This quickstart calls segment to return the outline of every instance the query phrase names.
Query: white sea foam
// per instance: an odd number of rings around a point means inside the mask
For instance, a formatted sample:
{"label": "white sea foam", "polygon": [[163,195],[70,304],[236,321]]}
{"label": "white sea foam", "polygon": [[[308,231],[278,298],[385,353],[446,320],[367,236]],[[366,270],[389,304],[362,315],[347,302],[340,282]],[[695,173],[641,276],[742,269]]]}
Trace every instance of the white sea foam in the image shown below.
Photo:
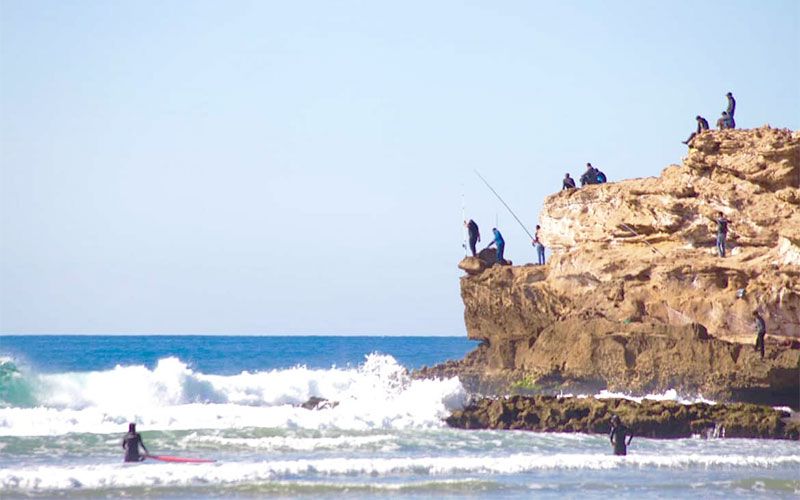
{"label": "white sea foam", "polygon": [[[361,367],[348,369],[311,370],[303,367],[226,376],[198,374],[177,358],[161,359],[153,370],[140,366],[118,366],[108,371],[35,376],[36,398],[41,406],[34,408],[0,408],[0,435],[57,435],[72,432],[108,433],[116,432],[129,421],[140,423],[143,430],[212,429],[246,427],[373,429],[429,428],[443,426],[442,418],[465,404],[467,395],[457,378],[442,380],[412,380],[405,369],[390,356],[370,354]],[[335,408],[313,411],[296,407],[313,396],[324,398],[339,403]]]}
{"label": "white sea foam", "polygon": [[403,458],[338,458],[202,464],[129,464],[66,466],[40,466],[14,467],[0,470],[0,491],[42,491],[151,486],[161,487],[172,486],[250,484],[296,476],[309,477],[371,477],[408,475],[413,476],[444,476],[452,474],[515,474],[540,470],[597,470],[627,468],[707,469],[725,467],[770,468],[780,466],[800,466],[800,455],[765,456],[719,455],[643,455],[616,457],[603,454],[516,454],[502,457],[471,456]]}
{"label": "white sea foam", "polygon": [[669,389],[663,393],[657,394],[650,394],[642,396],[633,396],[625,393],[602,390],[598,393],[593,395],[582,394],[575,396],[572,394],[563,394],[559,397],[575,397],[582,398],[593,397],[597,399],[625,399],[639,403],[644,400],[667,401],[674,401],[683,404],[688,404],[705,403],[715,405],[715,401],[706,399],[702,395],[690,396],[680,395],[675,389]]}

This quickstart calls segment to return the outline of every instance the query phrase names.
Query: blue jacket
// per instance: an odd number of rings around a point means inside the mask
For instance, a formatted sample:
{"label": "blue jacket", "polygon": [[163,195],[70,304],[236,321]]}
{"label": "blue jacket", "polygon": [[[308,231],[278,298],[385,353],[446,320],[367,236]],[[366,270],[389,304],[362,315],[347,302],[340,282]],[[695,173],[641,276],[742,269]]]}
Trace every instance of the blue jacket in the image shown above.
{"label": "blue jacket", "polygon": [[504,245],[504,240],[499,230],[495,229],[493,230],[494,236],[494,240],[495,244],[499,247]]}

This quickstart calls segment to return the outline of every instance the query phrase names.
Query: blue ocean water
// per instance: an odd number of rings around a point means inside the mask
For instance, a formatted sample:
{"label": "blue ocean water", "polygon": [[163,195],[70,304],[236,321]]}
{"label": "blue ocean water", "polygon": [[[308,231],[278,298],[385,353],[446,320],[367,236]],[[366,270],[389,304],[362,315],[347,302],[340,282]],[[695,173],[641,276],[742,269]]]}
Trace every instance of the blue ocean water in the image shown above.
{"label": "blue ocean water", "polygon": [[[462,338],[432,337],[215,337],[211,336],[49,337],[1,336],[0,341],[0,498],[122,496],[168,498],[288,497],[329,498],[439,497],[508,498],[553,497],[667,497],[696,498],[742,496],[794,497],[800,493],[800,446],[797,442],[731,439],[634,440],[627,457],[612,457],[606,435],[532,433],[521,431],[470,431],[447,428],[442,419],[467,403],[469,397],[458,379],[413,380],[408,370],[461,357],[476,345]],[[211,459],[212,463],[169,463],[150,459],[134,464],[123,464],[120,442],[129,422],[135,422],[152,454]],[[327,399],[331,405],[314,411],[299,406],[313,396]]]}

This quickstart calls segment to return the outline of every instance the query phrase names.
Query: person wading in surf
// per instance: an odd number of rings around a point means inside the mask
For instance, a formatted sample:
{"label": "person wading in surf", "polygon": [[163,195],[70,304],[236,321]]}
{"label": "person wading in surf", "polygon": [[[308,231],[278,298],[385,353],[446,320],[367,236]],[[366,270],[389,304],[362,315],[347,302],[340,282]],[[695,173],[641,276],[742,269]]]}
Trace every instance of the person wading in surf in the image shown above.
{"label": "person wading in surf", "polygon": [[[629,446],[632,440],[633,436],[632,432],[621,421],[619,415],[614,415],[611,419],[611,429],[609,437],[614,449],[614,454],[617,455],[623,456],[627,454],[627,446]],[[626,444],[626,437],[628,438]]]}
{"label": "person wading in surf", "polygon": [[[128,432],[124,437],[122,441],[122,447],[125,451],[125,455],[124,462],[139,462],[144,460],[149,453],[144,444],[140,433],[136,432],[136,423],[129,423],[129,428]],[[140,455],[139,446],[144,450],[144,455]]]}

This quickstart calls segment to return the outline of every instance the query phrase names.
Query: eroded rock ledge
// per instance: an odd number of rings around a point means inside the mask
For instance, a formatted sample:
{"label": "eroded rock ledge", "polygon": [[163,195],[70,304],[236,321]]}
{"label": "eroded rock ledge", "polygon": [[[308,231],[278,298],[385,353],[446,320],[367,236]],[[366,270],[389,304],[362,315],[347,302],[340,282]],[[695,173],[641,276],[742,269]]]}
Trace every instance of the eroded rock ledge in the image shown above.
{"label": "eroded rock ledge", "polygon": [[[668,166],[659,177],[628,180],[555,193],[546,199],[540,218],[540,237],[552,253],[546,266],[485,266],[466,258],[459,266],[468,273],[460,281],[468,338],[481,341],[481,346],[463,360],[420,371],[419,376],[460,376],[469,390],[489,394],[507,394],[521,381],[539,391],[578,388],[582,393],[604,389],[639,395],[674,389],[688,395],[700,395],[719,401],[743,401],[800,407],[800,199],[800,132],[764,127],[752,130],[711,131],[696,137],[682,165]],[[716,213],[721,211],[730,219],[729,255],[722,259],[715,254]],[[766,356],[763,360],[753,351],[754,336],[751,313],[756,308],[766,320],[768,329]]]}
{"label": "eroded rock ledge", "polygon": [[483,398],[475,400],[463,410],[454,412],[446,421],[452,427],[468,429],[514,429],[549,432],[608,433],[610,426],[610,417],[616,413],[636,436],[654,438],[683,438],[699,435],[704,437],[800,439],[800,421],[790,419],[790,413],[768,407],[741,403],[712,405],[703,403],[686,405],[671,401],[644,400],[640,403],[624,399],[560,398],[549,396],[515,396],[507,398]]}

